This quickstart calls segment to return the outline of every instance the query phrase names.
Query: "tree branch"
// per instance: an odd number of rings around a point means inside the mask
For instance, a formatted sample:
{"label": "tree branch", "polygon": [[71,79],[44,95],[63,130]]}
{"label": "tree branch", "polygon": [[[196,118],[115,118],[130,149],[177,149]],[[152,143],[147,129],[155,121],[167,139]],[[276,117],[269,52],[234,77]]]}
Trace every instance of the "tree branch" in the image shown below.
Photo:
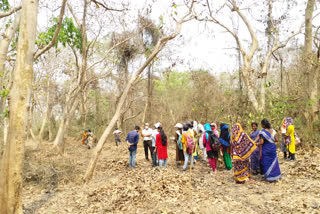
{"label": "tree branch", "polygon": [[77,69],[78,71],[80,69],[79,64],[78,56],[77,55],[76,51],[74,47],[68,43],[67,42],[68,45],[71,49],[75,57],[75,61]]}
{"label": "tree branch", "polygon": [[138,116],[143,112],[141,111],[139,112],[135,115],[130,116],[124,119],[123,122],[127,122],[126,121],[134,118]]}
{"label": "tree branch", "polygon": [[228,6],[232,11],[236,11],[237,13],[245,24],[250,34],[252,42],[250,51],[248,55],[247,56],[249,60],[251,60],[254,54],[258,48],[258,41],[256,36],[252,28],[252,27],[246,18],[243,14],[239,9],[236,4],[234,0],[228,0],[231,5],[228,5]]}
{"label": "tree branch", "polygon": [[97,5],[97,7],[101,6],[102,7],[106,10],[114,11],[119,12],[121,12],[125,10],[126,9],[117,9],[108,7],[104,4],[96,0],[90,0]]}
{"label": "tree branch", "polygon": [[44,53],[54,46],[57,40],[61,27],[65,10],[67,0],[62,0],[62,4],[58,21],[54,35],[52,39],[48,45],[47,45],[42,49],[35,53],[34,60],[35,60],[39,57]]}
{"label": "tree branch", "polygon": [[0,19],[11,15],[12,14],[18,11],[22,8],[21,4],[20,6],[18,6],[14,8],[13,8],[6,12],[0,13]]}
{"label": "tree branch", "polygon": [[132,38],[133,38],[137,35],[133,35],[135,36],[129,37],[126,39],[125,39],[114,45],[106,51],[106,52],[103,58],[100,60],[92,64],[88,69],[89,70],[91,69],[96,65],[104,61],[108,56],[110,52],[119,46]]}
{"label": "tree branch", "polygon": [[81,25],[73,10],[70,4],[68,2],[67,4],[68,8],[70,11],[77,24],[80,29]]}
{"label": "tree branch", "polygon": [[109,71],[108,73],[101,75],[100,75],[93,77],[85,82],[84,85],[83,89],[84,87],[84,89],[91,83],[97,80],[105,78],[111,76],[112,73]]}
{"label": "tree branch", "polygon": [[208,18],[202,19],[198,18],[198,16],[195,16],[198,21],[207,21],[212,22],[222,27],[223,28],[235,38],[233,39],[235,39],[239,49],[243,56],[247,55],[243,48],[240,41],[239,37],[228,27],[219,21],[213,16],[210,5],[209,1],[207,0],[207,6],[209,11],[209,15],[211,19],[206,19]]}

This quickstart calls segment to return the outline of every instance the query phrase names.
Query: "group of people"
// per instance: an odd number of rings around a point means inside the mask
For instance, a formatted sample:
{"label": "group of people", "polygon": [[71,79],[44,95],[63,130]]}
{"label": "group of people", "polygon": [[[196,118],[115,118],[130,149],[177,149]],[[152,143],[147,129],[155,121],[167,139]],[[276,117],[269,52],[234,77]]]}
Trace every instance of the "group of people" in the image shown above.
{"label": "group of people", "polygon": [[[188,163],[192,169],[197,161],[199,161],[199,153],[202,152],[202,161],[207,162],[212,169],[212,173],[216,173],[217,164],[220,157],[224,164],[224,169],[229,170],[234,169],[234,178],[237,183],[243,183],[250,179],[251,174],[255,175],[262,174],[265,180],[271,182],[281,179],[281,173],[277,155],[277,148],[275,143],[278,139],[277,134],[267,119],[263,119],[261,122],[262,131],[258,129],[258,123],[254,122],[251,125],[252,131],[249,135],[245,132],[240,124],[236,123],[232,128],[232,132],[229,134],[229,126],[222,122],[219,127],[220,134],[218,130],[218,126],[214,123],[199,124],[195,121],[190,122],[188,121],[183,124],[179,123],[175,125],[176,130],[174,141],[176,145],[176,157],[177,165],[182,167],[183,171],[187,169]],[[154,124],[153,130],[147,122],[141,133],[143,140],[145,159],[149,161],[149,151],[152,161],[152,166],[166,167],[168,156],[167,150],[168,142],[168,138],[160,122]],[[284,158],[290,160],[295,160],[295,143],[298,138],[294,130],[293,122],[293,118],[284,118],[281,128],[281,150],[284,154]],[[137,147],[139,140],[140,127],[136,126],[134,130],[128,133],[126,140],[129,152],[129,167],[136,168],[135,162]]]}
{"label": "group of people", "polygon": [[90,129],[88,130],[84,130],[82,134],[82,144],[86,145],[88,149],[89,149],[93,148],[93,144],[94,144],[95,137],[92,131]]}

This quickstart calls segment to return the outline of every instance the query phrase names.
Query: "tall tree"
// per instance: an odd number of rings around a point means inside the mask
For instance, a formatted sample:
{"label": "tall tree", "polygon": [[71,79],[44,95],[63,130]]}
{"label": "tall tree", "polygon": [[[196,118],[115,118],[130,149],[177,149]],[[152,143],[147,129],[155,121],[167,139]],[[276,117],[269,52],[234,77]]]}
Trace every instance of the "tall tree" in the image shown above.
{"label": "tall tree", "polygon": [[319,119],[319,103],[318,92],[319,88],[318,83],[319,85],[319,67],[318,65],[314,65],[313,60],[315,59],[313,55],[312,47],[313,43],[313,35],[312,31],[313,27],[312,22],[314,9],[315,7],[315,0],[308,0],[307,5],[305,11],[305,35],[304,46],[303,55],[307,63],[306,64],[308,70],[309,94],[311,102],[311,108],[310,121],[317,120]]}
{"label": "tall tree", "polygon": [[9,129],[7,142],[1,162],[0,175],[0,207],[1,213],[7,214],[18,213],[22,213],[22,173],[24,154],[24,144],[26,137],[27,123],[28,103],[31,92],[31,88],[33,73],[33,58],[35,43],[39,0],[23,0],[22,5],[20,29],[17,51],[17,56],[14,73],[13,74],[13,84],[12,89],[9,95],[9,105],[10,109],[9,116]]}
{"label": "tall tree", "polygon": [[[3,36],[3,38],[0,42],[0,76],[1,74],[0,81],[0,90],[2,95],[0,98],[0,113],[3,113],[6,105],[7,96],[6,98],[7,92],[8,92],[10,87],[8,89],[6,86],[4,78],[5,76],[5,63],[7,59],[7,56],[10,43],[12,40],[18,28],[20,21],[20,12],[17,12],[15,16],[14,22],[10,24]],[[2,148],[3,146],[6,142],[7,138],[7,134],[8,118],[5,117],[3,121],[4,121],[3,128],[4,126],[4,136],[3,141],[0,142],[0,156],[1,158]]]}

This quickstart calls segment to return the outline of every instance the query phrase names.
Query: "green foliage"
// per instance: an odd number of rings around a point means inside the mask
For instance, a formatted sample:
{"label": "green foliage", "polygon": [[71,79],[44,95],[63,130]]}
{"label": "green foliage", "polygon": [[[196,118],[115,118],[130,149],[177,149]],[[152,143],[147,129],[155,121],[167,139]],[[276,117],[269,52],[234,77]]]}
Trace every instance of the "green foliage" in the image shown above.
{"label": "green foliage", "polygon": [[160,15],[159,18],[160,22],[160,26],[163,26],[164,24],[164,22],[163,15]]}
{"label": "green foliage", "polygon": [[[72,18],[65,17],[62,23],[60,31],[55,45],[56,49],[59,42],[61,44],[65,47],[67,44],[80,50],[81,49],[82,41],[81,30],[75,26],[75,25]],[[35,44],[41,47],[47,45],[52,39],[54,35],[57,25],[58,21],[58,17],[55,17],[50,21],[52,25],[47,31],[48,32],[41,32],[38,36],[38,37]]]}
{"label": "green foliage", "polygon": [[146,48],[145,55],[145,57],[148,58],[151,54],[154,48],[154,46],[155,45],[151,44]]}
{"label": "green foliage", "polygon": [[6,30],[12,23],[13,22],[11,18],[10,18],[6,24],[5,26]]}
{"label": "green foliage", "polygon": [[9,1],[7,0],[1,0],[0,3],[0,10],[5,12],[9,10],[10,8]]}
{"label": "green foliage", "polygon": [[3,98],[7,97],[10,91],[11,90],[1,90],[0,92],[0,96]]}
{"label": "green foliage", "polygon": [[190,73],[186,72],[180,73],[182,72],[170,71],[167,75],[165,81],[158,80],[154,80],[155,86],[155,88],[159,93],[167,91],[172,92],[183,90],[184,91],[188,90],[188,88],[192,88],[190,86]]}
{"label": "green foliage", "polygon": [[8,108],[5,108],[4,112],[0,114],[0,117],[4,118],[8,118],[9,114],[9,112]]}

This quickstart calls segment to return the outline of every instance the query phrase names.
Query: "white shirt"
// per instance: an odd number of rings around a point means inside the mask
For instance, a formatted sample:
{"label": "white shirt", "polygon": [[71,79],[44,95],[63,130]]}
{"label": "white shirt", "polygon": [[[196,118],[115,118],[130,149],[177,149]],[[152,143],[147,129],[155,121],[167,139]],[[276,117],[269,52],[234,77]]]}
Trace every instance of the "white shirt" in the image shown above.
{"label": "white shirt", "polygon": [[145,128],[142,132],[143,135],[151,135],[148,137],[144,137],[144,141],[152,140],[152,129],[150,128],[146,129]]}
{"label": "white shirt", "polygon": [[155,147],[156,137],[158,133],[159,133],[157,129],[154,129],[152,132],[152,147]]}

